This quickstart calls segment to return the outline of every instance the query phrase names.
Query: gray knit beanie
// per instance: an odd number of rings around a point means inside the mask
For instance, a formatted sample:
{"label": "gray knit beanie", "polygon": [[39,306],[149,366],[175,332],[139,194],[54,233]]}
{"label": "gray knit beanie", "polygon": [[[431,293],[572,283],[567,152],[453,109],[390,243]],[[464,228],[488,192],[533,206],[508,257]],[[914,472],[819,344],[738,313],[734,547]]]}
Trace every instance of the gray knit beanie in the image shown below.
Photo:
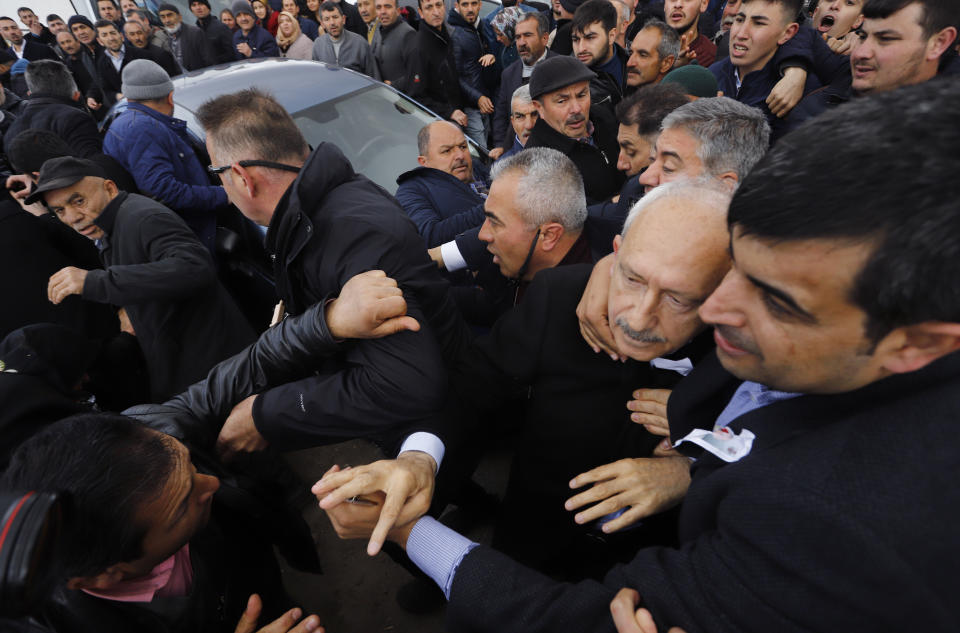
{"label": "gray knit beanie", "polygon": [[127,99],[136,100],[154,100],[163,99],[173,91],[173,83],[165,70],[154,61],[143,59],[138,59],[130,62],[122,71],[122,93]]}
{"label": "gray knit beanie", "polygon": [[236,0],[232,5],[232,13],[236,16],[241,13],[245,13],[252,16],[256,19],[256,15],[253,11],[251,4],[248,0]]}

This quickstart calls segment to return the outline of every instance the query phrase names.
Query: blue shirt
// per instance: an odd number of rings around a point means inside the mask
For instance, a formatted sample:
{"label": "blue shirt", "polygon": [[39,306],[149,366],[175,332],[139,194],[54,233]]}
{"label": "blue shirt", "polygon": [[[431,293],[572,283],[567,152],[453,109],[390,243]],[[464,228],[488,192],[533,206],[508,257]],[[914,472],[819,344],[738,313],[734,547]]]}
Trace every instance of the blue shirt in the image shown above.
{"label": "blue shirt", "polygon": [[762,384],[750,381],[745,381],[738,388],[727,405],[717,418],[714,428],[723,428],[739,417],[754,410],[775,402],[796,397],[802,394],[774,390]]}

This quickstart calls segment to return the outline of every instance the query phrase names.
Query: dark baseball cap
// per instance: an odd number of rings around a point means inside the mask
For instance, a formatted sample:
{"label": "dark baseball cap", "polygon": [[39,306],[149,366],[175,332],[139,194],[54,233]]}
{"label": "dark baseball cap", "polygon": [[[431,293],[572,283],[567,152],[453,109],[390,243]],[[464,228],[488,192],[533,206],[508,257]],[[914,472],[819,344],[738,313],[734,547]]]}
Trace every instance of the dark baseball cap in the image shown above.
{"label": "dark baseball cap", "polygon": [[597,75],[576,58],[565,56],[556,56],[538,62],[534,67],[529,83],[531,98],[538,99],[543,95],[583,81],[590,81]]}
{"label": "dark baseball cap", "polygon": [[49,159],[43,163],[39,173],[38,182],[34,190],[25,200],[28,205],[42,200],[43,193],[67,187],[76,183],[86,177],[96,177],[106,179],[106,175],[99,166],[88,160],[68,156]]}

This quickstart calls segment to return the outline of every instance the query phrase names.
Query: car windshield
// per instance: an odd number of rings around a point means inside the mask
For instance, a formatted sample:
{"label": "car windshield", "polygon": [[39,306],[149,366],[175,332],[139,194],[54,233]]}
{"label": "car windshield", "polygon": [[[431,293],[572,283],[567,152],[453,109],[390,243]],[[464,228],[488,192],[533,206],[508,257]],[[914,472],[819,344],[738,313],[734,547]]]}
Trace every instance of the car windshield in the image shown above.
{"label": "car windshield", "polygon": [[365,175],[391,193],[397,190],[396,178],[402,173],[417,166],[417,132],[434,118],[427,112],[403,96],[381,85],[372,85],[356,92],[297,111],[292,116],[310,145],[314,147],[323,142],[332,142],[340,148],[351,162],[356,171]]}

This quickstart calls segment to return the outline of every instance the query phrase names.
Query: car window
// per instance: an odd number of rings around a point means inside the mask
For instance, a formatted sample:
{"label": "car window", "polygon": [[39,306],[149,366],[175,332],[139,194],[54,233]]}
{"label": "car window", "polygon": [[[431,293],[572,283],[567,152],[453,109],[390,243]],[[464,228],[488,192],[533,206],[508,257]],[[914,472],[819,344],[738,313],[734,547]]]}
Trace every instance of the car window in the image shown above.
{"label": "car window", "polygon": [[359,91],[293,113],[293,118],[311,146],[315,147],[323,142],[332,142],[340,148],[351,162],[356,171],[365,175],[392,194],[397,190],[396,178],[402,173],[418,166],[417,134],[422,127],[435,119],[432,115],[403,96],[382,85],[372,85]]}

